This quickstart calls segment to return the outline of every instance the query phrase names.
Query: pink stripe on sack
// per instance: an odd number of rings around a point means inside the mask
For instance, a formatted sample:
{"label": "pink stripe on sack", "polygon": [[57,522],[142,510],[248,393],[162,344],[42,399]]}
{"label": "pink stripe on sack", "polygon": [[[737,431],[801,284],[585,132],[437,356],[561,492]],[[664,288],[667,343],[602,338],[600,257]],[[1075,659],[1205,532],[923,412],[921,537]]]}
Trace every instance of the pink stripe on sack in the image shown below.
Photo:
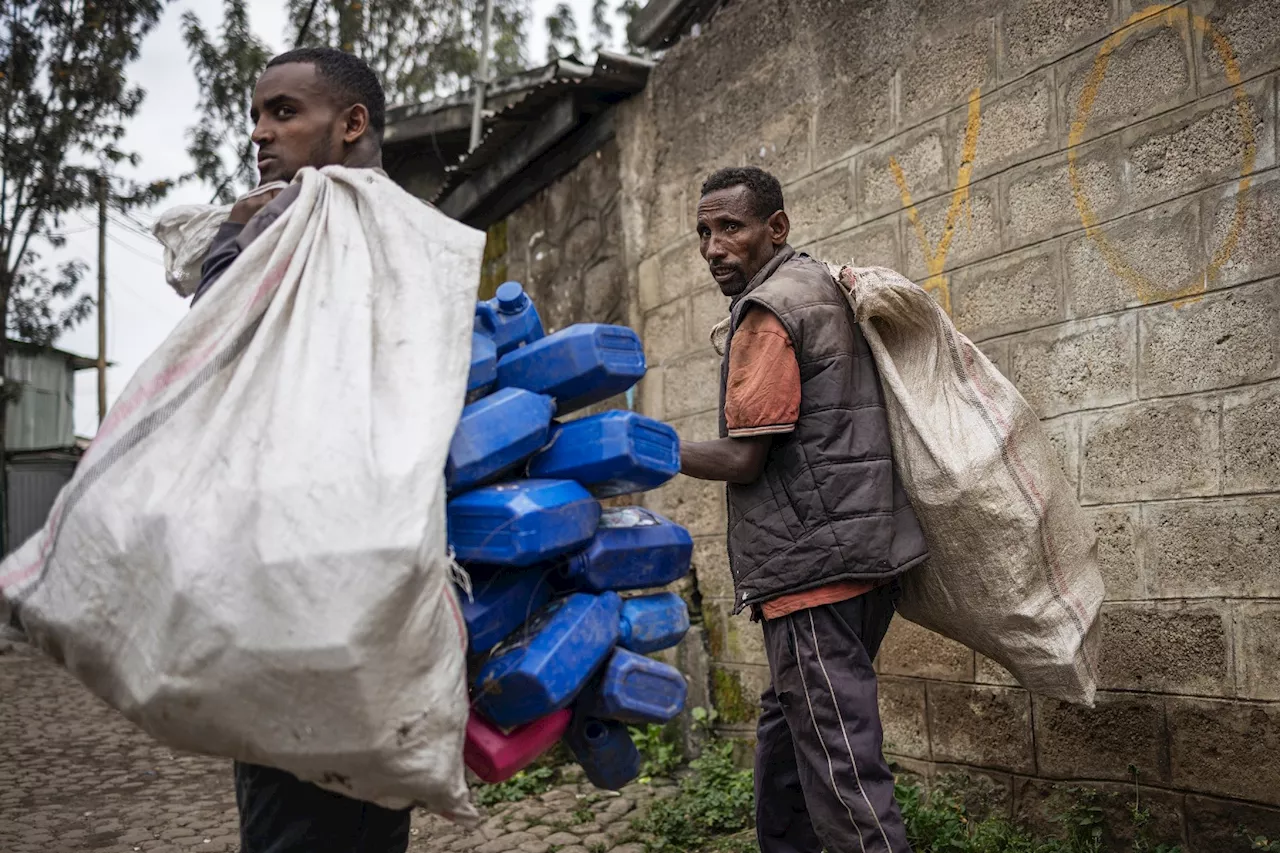
{"label": "pink stripe on sack", "polygon": [[[104,441],[130,415],[179,380],[204,367],[212,355],[217,352],[231,332],[227,331],[200,352],[165,370],[127,399],[114,406],[80,462],[80,466],[85,466],[98,449],[104,446]],[[48,556],[61,522],[62,509],[60,507],[44,528],[44,538],[37,556],[31,563],[0,577],[0,592],[27,579],[43,565]],[[252,297],[243,307],[231,329],[241,325],[241,320],[255,309],[267,294],[274,291],[282,281],[293,255],[291,254],[269,271]]]}

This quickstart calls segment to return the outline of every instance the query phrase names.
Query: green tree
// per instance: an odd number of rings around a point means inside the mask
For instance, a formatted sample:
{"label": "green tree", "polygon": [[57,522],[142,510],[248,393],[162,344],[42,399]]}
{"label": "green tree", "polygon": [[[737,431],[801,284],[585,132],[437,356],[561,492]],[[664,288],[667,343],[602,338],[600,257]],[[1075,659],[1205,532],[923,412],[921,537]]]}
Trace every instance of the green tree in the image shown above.
{"label": "green tree", "polygon": [[572,56],[581,57],[583,52],[578,35],[578,27],[572,7],[568,3],[562,2],[557,5],[551,14],[545,20],[548,38],[547,55],[548,62],[552,62],[563,56]]}
{"label": "green tree", "polygon": [[[294,34],[301,34],[301,45],[330,45],[352,52],[367,61],[380,76],[391,104],[419,102],[468,88],[477,69],[484,8],[483,0],[379,0],[373,3],[356,0],[286,0]],[[490,72],[494,78],[515,73],[523,69],[525,0],[494,0]]]}
{"label": "green tree", "polygon": [[272,52],[250,29],[245,0],[224,0],[224,21],[217,39],[210,36],[194,13],[186,12],[182,19],[182,29],[200,94],[201,121],[188,130],[188,152],[194,163],[194,175],[213,188],[215,202],[229,203],[258,182],[248,113],[256,83]]}
{"label": "green tree", "polygon": [[[75,260],[51,270],[43,262],[38,247],[60,248],[65,245],[65,220],[72,211],[97,205],[100,170],[112,164],[138,164],[140,158],[119,148],[126,122],[135,115],[145,95],[142,89],[129,83],[125,70],[137,58],[142,38],[156,25],[166,0],[0,0],[0,200],[0,329],[0,366],[7,363],[9,334],[45,345],[91,314],[93,303],[87,296],[75,297],[86,266]],[[122,211],[156,202],[169,189],[166,181],[144,186],[128,183],[110,193],[112,206]],[[4,440],[6,405],[21,390],[7,380],[0,391],[0,447]]]}

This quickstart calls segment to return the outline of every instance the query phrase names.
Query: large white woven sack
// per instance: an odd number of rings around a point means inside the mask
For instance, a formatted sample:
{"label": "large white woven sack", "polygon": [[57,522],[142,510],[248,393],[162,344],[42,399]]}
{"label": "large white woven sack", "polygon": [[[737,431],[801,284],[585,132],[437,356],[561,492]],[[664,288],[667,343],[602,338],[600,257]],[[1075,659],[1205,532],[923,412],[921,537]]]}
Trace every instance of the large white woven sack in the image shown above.
{"label": "large white woven sack", "polygon": [[450,579],[443,474],[449,443],[464,401],[470,330],[485,236],[446,217],[372,171],[330,168],[300,172],[300,195],[288,210],[243,253],[130,381],[57,502],[46,527],[0,566],[0,618],[15,613],[28,635],[96,693],[156,738],[176,748],[278,767],[333,790],[390,807],[418,804],[461,821],[476,817],[468,799],[461,756],[468,703],[465,676],[465,629]]}
{"label": "large white woven sack", "polygon": [[929,561],[903,575],[902,616],[980,652],[1006,667],[1025,688],[1043,695],[1082,705],[1093,705],[1098,661],[1098,615],[1105,591],[1096,558],[1096,536],[1034,411],[1013,386],[962,333],[925,290],[885,268],[844,268],[838,275],[875,359],[884,392],[896,466],[925,533],[930,551]]}

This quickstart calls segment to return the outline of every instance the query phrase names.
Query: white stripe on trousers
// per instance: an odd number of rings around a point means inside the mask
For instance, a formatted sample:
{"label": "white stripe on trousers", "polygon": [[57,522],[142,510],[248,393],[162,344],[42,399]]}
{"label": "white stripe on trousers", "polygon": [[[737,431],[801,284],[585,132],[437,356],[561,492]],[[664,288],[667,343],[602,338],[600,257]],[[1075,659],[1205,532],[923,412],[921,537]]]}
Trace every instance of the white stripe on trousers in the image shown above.
{"label": "white stripe on trousers", "polygon": [[[855,758],[830,677],[822,658],[811,609],[806,611],[809,619],[813,650],[828,686],[828,694],[844,739],[858,791],[884,843],[886,853],[893,853],[893,849],[861,782]],[[837,786],[830,754],[818,728],[816,717],[803,669],[800,665],[798,639],[793,614],[787,617],[796,651],[796,664],[801,676],[802,686],[815,730],[815,734],[821,743],[828,762],[829,775],[834,793],[847,810],[862,851],[866,853],[866,847],[852,809],[845,801]]]}
{"label": "white stripe on trousers", "polygon": [[830,753],[818,727],[812,702],[809,695],[803,667],[800,665],[798,639],[794,624],[794,615],[788,615],[787,618],[793,646],[795,648],[796,666],[801,678],[802,686],[813,725],[815,735],[822,747],[827,760],[829,773],[832,789],[840,803],[845,806],[847,812],[860,846],[862,853],[866,853],[864,841],[851,807],[844,799],[837,785]]}

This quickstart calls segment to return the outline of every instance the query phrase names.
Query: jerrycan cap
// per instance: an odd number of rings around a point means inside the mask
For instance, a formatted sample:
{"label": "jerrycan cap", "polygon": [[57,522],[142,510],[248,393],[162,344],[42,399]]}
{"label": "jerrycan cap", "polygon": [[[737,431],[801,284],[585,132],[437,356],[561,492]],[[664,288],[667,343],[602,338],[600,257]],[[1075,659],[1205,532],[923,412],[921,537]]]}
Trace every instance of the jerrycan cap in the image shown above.
{"label": "jerrycan cap", "polygon": [[508,281],[500,285],[495,292],[499,311],[505,314],[515,314],[520,312],[527,304],[529,300],[520,283],[515,281]]}

